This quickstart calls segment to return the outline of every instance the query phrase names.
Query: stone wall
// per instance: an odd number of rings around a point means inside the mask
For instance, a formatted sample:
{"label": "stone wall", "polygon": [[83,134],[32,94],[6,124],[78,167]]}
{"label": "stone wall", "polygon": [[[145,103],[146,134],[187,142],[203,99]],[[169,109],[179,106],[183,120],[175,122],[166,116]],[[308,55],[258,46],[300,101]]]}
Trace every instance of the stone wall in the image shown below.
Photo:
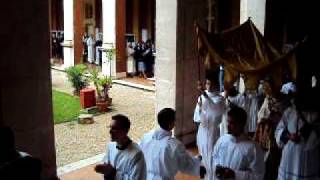
{"label": "stone wall", "polygon": [[244,22],[250,17],[258,29],[262,34],[264,34],[265,20],[266,0],[241,0],[240,5],[240,23],[242,23]]}

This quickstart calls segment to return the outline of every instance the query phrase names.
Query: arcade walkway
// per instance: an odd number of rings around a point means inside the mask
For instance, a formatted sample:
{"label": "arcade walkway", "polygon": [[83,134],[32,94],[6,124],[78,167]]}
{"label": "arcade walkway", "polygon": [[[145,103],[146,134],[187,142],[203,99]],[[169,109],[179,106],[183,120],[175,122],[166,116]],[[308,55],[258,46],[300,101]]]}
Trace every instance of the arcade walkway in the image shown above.
{"label": "arcade walkway", "polygon": [[[103,178],[101,175],[94,172],[94,166],[96,165],[91,165],[86,167],[85,167],[75,171],[60,176],[61,180],[103,180]],[[179,173],[176,177],[175,179],[178,180],[198,180],[201,178],[186,175]],[[196,154],[197,151],[195,147],[191,147],[187,149],[194,154]]]}

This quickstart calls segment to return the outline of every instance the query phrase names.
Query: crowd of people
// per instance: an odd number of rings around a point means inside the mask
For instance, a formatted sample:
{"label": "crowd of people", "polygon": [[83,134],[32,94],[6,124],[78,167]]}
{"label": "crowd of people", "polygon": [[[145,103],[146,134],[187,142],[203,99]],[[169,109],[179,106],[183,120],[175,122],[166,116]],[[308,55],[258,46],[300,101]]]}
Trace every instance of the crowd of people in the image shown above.
{"label": "crowd of people", "polygon": [[82,38],[83,50],[82,58],[83,56],[83,62],[87,62],[91,64],[102,65],[102,46],[103,42],[102,35],[101,33],[97,32],[95,38],[93,34],[88,35],[86,32]]}
{"label": "crowd of people", "polygon": [[[103,162],[95,167],[96,172],[104,174],[105,179],[127,180],[131,179],[164,180],[174,179],[178,171],[191,175],[198,176],[209,180],[220,179],[251,180],[315,180],[320,178],[319,114],[319,110],[316,104],[310,104],[310,99],[307,101],[295,96],[296,90],[294,83],[290,81],[285,82],[280,90],[275,90],[270,79],[266,78],[261,84],[260,91],[255,93],[247,90],[240,94],[235,86],[227,89],[221,94],[219,84],[219,74],[213,76],[209,73],[206,79],[205,90],[201,91],[194,113],[194,122],[198,125],[197,144],[199,155],[195,156],[190,155],[183,144],[172,135],[172,131],[175,125],[175,110],[168,108],[162,109],[157,116],[159,128],[145,134],[139,143],[135,143],[127,136],[130,128],[130,121],[125,115],[119,115],[113,116],[110,128],[111,141],[108,145],[107,152]],[[319,90],[315,86],[311,92]],[[264,100],[259,104],[259,98]],[[282,92],[277,96],[277,92]]]}
{"label": "crowd of people", "polygon": [[52,58],[58,59],[62,60],[63,58],[63,48],[61,44],[62,42],[63,44],[64,39],[64,35],[63,31],[55,31],[51,32],[51,44],[52,44],[51,48]]}
{"label": "crowd of people", "polygon": [[[199,86],[200,94],[196,105],[193,119],[197,127],[197,144],[199,155],[194,156],[188,153],[184,145],[172,135],[176,119],[176,112],[170,108],[164,108],[157,114],[158,128],[146,133],[138,144],[133,142],[128,135],[131,124],[129,118],[121,114],[113,115],[109,128],[111,140],[107,146],[107,152],[101,163],[95,166],[95,172],[103,174],[105,180],[173,180],[178,172],[211,180],[231,179],[240,180],[316,180],[320,178],[320,131],[319,110],[316,95],[320,92],[316,77],[312,77],[308,93],[303,96],[297,95],[295,84],[287,76],[281,89],[276,89],[271,79],[267,78],[261,82],[257,92],[246,90],[240,94],[236,86],[225,88],[223,93],[220,92],[219,74],[208,72],[206,76],[205,88]],[[20,160],[24,162],[25,157],[31,157],[14,149],[14,140],[12,132],[8,129],[2,128],[0,132],[1,143],[5,145],[1,148],[0,169],[0,176],[11,171],[15,164],[20,167]],[[42,171],[38,161],[28,158],[27,163],[32,163],[36,174]],[[264,99],[260,104],[259,99]]]}
{"label": "crowd of people", "polygon": [[154,76],[154,72],[155,56],[154,58],[155,49],[154,45],[151,40],[147,40],[146,42],[136,42],[138,43],[128,42],[127,45],[127,73],[132,76],[137,76],[145,78],[149,78]]}
{"label": "crowd of people", "polygon": [[[130,76],[136,76],[144,78],[150,78],[154,77],[155,51],[155,47],[152,41],[150,39],[146,41],[136,42],[127,42],[126,50],[127,64],[127,74]],[[82,37],[82,41],[83,49],[82,53],[83,61],[91,64],[95,64],[99,66],[102,65],[102,46],[103,44],[102,33],[97,32],[95,36],[92,34],[85,33]],[[52,58],[63,60],[63,48],[61,44],[64,41],[63,32],[58,31],[54,31],[51,38],[52,40]]]}

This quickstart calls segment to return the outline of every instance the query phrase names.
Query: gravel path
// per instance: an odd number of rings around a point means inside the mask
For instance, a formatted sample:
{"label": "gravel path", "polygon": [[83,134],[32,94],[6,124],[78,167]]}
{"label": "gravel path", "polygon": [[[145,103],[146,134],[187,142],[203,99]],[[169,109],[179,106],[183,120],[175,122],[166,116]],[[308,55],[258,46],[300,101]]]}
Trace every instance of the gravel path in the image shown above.
{"label": "gravel path", "polygon": [[[97,155],[105,152],[106,143],[109,141],[110,136],[106,127],[110,122],[112,115],[120,113],[128,116],[132,123],[129,135],[134,141],[138,141],[142,137],[144,133],[156,127],[156,124],[154,110],[154,104],[155,96],[154,92],[149,92],[129,87],[114,84],[110,92],[113,99],[112,111],[95,117],[95,123],[88,125],[81,125],[76,122],[71,122],[55,125],[56,152],[57,156],[57,165],[61,166]],[[71,94],[72,89],[65,77],[65,73],[53,70],[52,72],[53,88],[54,89],[69,93]]]}

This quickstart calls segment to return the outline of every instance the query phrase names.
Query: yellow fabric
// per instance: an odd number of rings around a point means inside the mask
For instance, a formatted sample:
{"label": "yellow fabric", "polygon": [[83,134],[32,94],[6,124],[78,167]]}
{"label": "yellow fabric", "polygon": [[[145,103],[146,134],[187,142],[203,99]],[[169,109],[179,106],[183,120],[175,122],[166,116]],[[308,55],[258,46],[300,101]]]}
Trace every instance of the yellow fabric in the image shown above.
{"label": "yellow fabric", "polygon": [[216,69],[220,64],[224,64],[225,76],[225,86],[229,86],[233,84],[239,76],[240,73],[245,75],[245,85],[247,90],[253,90],[258,88],[258,81],[268,75],[273,77],[276,87],[279,88],[281,84],[281,75],[284,68],[289,68],[293,74],[294,79],[296,76],[296,65],[294,53],[285,54],[285,56],[281,54],[266,41],[262,35],[254,25],[250,19],[239,26],[223,32],[220,34],[210,34],[196,25],[196,30],[198,39],[197,41],[198,51],[201,57],[204,58],[205,66],[208,69]]}

